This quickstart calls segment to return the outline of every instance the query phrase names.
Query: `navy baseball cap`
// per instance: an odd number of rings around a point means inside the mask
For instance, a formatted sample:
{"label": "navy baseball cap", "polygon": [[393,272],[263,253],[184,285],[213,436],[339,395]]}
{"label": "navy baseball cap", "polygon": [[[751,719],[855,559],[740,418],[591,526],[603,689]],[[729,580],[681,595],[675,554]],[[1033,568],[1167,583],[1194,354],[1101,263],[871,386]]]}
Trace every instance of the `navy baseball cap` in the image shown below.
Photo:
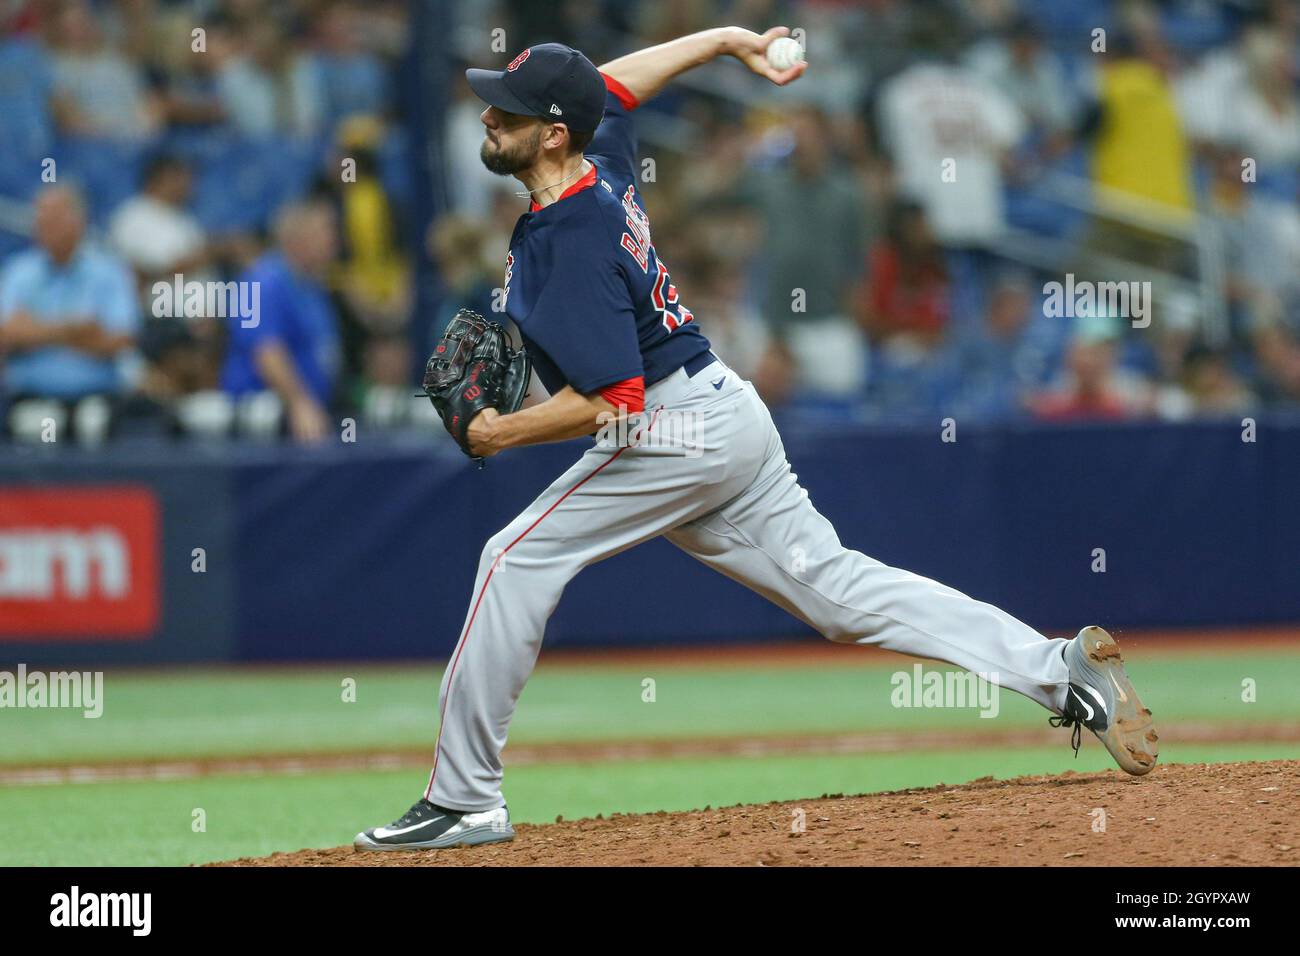
{"label": "navy baseball cap", "polygon": [[603,117],[606,92],[604,81],[596,67],[581,52],[559,43],[544,43],[527,48],[502,71],[471,68],[466,70],[466,77],[475,94],[485,102],[509,113],[535,116],[566,124],[572,131],[594,132]]}

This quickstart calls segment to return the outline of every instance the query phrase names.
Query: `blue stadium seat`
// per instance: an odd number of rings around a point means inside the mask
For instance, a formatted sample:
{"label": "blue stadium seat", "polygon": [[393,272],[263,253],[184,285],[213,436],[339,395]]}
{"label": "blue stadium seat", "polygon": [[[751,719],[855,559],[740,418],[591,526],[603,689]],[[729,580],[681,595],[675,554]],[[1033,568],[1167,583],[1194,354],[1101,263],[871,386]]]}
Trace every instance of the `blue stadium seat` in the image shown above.
{"label": "blue stadium seat", "polygon": [[1292,169],[1261,169],[1258,173],[1257,187],[1261,194],[1273,199],[1295,203],[1300,196],[1300,170]]}
{"label": "blue stadium seat", "polygon": [[41,186],[39,174],[43,157],[35,154],[23,155],[7,149],[4,162],[0,162],[0,196],[16,200],[29,200]]}
{"label": "blue stadium seat", "polygon": [[1024,12],[1038,25],[1048,43],[1055,48],[1074,51],[1086,50],[1092,30],[1098,27],[1109,27],[1113,22],[1113,4],[1108,0],[1036,0],[1031,4],[1023,5]]}
{"label": "blue stadium seat", "polygon": [[1161,28],[1165,38],[1174,46],[1190,53],[1198,53],[1229,41],[1233,33],[1233,26],[1224,5],[1215,3],[1172,5],[1163,10],[1161,16]]}
{"label": "blue stadium seat", "polygon": [[215,135],[202,142],[190,157],[197,165],[194,206],[196,214],[205,227],[215,233],[263,229],[280,205],[304,194],[310,184],[316,161],[316,146],[289,140],[256,141],[225,135]]}
{"label": "blue stadium seat", "polygon": [[117,206],[131,196],[136,190],[142,163],[150,145],[143,143],[130,143],[82,137],[60,137],[52,154],[58,165],[59,181],[74,181],[84,190],[92,222],[102,225]]}

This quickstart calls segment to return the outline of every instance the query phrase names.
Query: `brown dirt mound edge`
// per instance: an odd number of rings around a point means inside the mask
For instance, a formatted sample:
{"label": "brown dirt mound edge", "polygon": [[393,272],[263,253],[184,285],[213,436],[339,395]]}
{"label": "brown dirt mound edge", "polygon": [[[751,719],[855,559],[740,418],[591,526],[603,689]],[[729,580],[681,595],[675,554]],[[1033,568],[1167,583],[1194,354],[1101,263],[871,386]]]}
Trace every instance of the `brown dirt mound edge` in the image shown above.
{"label": "brown dirt mound edge", "polygon": [[773,866],[788,865],[889,866],[1015,865],[1154,866],[1300,865],[1300,760],[1164,765],[1137,779],[1117,771],[995,780],[987,777],[964,784],[850,796],[829,794],[816,798],[668,813],[622,814],[541,825],[517,824],[514,842],[437,851],[362,853],[347,847],[304,850],[214,864],[220,866]]}

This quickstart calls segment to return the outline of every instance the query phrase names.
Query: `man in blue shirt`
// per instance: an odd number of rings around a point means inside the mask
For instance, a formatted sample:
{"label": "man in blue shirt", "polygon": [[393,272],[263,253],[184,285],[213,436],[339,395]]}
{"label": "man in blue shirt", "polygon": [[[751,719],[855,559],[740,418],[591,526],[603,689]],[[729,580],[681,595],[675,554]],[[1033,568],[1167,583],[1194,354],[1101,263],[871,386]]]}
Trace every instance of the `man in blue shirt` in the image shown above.
{"label": "man in blue shirt", "polygon": [[291,435],[300,442],[321,441],[330,425],[326,414],[339,368],[339,349],[336,312],[322,280],[337,251],[336,221],[332,209],[323,202],[290,205],[277,215],[274,227],[278,250],[265,254],[240,277],[240,283],[255,283],[256,295],[240,293],[258,304],[253,317],[230,315],[227,354],[221,377],[223,389],[234,397],[272,389],[282,401]]}
{"label": "man in blue shirt", "polygon": [[4,355],[5,390],[13,397],[29,396],[74,400],[92,394],[115,394],[127,387],[118,360],[132,350],[140,318],[133,275],[123,262],[85,241],[86,217],[82,198],[70,187],[54,184],[38,194],[34,204],[35,248],[11,256],[0,274],[0,354]]}
{"label": "man in blue shirt", "polygon": [[[715,356],[654,244],[639,190],[630,112],[680,72],[727,54],[780,86],[802,75],[803,62],[778,69],[765,57],[770,45],[790,32],[720,27],[615,59],[599,71],[575,49],[544,43],[521,52],[503,71],[468,70],[469,84],[486,103],[481,157],[490,170],[517,178],[533,201],[516,225],[506,257],[504,310],[515,323],[551,398],[508,415],[487,408],[472,421],[467,434],[474,453],[486,456],[516,446],[596,434],[596,443],[484,547],[461,635],[443,677],[433,767],[423,797],[395,822],[358,833],[353,845],[364,850],[430,849],[507,840],[514,836],[501,788],[501,756],[516,703],[536,661],[549,617],[570,579],[591,564],[660,535],[698,560],[757,591],[835,641],[880,647],[955,664],[1034,699],[1058,715],[1054,722],[1095,732],[1124,769],[1139,775],[1154,766],[1156,735],[1123,670],[1114,640],[1098,627],[1083,628],[1074,640],[1050,640],[1010,615],[927,578],[887,566],[845,546],[796,481],[771,417],[756,391]],[[609,601],[672,601],[673,581],[663,578],[630,582]]]}

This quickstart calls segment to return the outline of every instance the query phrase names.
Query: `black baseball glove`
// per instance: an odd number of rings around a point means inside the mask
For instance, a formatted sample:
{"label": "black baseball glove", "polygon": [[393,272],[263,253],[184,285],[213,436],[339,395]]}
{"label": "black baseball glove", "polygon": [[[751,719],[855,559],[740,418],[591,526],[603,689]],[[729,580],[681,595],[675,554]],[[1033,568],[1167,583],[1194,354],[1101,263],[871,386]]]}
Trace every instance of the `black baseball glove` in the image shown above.
{"label": "black baseball glove", "polygon": [[467,436],[469,425],[479,412],[490,407],[507,414],[517,411],[525,398],[531,374],[531,363],[524,349],[514,350],[504,327],[469,309],[460,309],[449,323],[440,342],[426,364],[422,386],[449,432],[466,454],[482,465],[482,458],[472,453]]}

